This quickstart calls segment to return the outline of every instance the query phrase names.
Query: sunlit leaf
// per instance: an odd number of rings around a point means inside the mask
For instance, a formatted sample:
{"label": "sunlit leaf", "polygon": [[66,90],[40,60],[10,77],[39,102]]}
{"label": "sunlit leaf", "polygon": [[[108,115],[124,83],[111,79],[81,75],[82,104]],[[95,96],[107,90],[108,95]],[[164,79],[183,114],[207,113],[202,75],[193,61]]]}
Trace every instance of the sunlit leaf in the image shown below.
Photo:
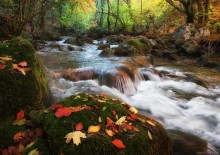
{"label": "sunlit leaf", "polygon": [[138,112],[138,110],[136,108],[132,106],[132,107],[129,108],[129,111],[135,114],[139,113]]}
{"label": "sunlit leaf", "polygon": [[78,95],[73,99],[75,100],[79,98],[82,98]]}
{"label": "sunlit leaf", "polygon": [[105,102],[107,101],[103,100],[98,99],[97,101],[101,103],[107,103]]}
{"label": "sunlit leaf", "polygon": [[115,124],[120,125],[126,120],[126,116],[122,116],[122,117],[118,119],[115,123]]}
{"label": "sunlit leaf", "polygon": [[106,107],[104,107],[103,106],[102,111],[105,111],[106,109]]}
{"label": "sunlit leaf", "polygon": [[83,124],[82,123],[78,123],[75,128],[76,128],[76,131],[79,131],[83,129]]}
{"label": "sunlit leaf", "polygon": [[114,122],[108,117],[107,116],[107,121],[106,128],[113,125],[111,124],[114,124]]}
{"label": "sunlit leaf", "polygon": [[9,61],[14,60],[10,57],[6,57],[8,56],[4,57],[0,57],[0,60],[2,60],[6,62],[7,61]]}
{"label": "sunlit leaf", "polygon": [[99,116],[98,120],[101,124],[102,121],[102,118]]}
{"label": "sunlit leaf", "polygon": [[68,107],[62,107],[56,110],[58,111],[55,112],[55,116],[59,118],[62,117],[66,117],[70,115],[71,115],[72,111],[73,110]]}
{"label": "sunlit leaf", "polygon": [[26,119],[18,119],[20,120],[15,120],[13,123],[13,125],[17,125],[20,126],[26,124]]}
{"label": "sunlit leaf", "polygon": [[152,126],[155,126],[155,124],[149,120],[145,121]]}
{"label": "sunlit leaf", "polygon": [[36,149],[35,149],[31,151],[27,154],[30,155],[39,155],[41,153]]}
{"label": "sunlit leaf", "polygon": [[133,114],[128,114],[130,115],[132,119],[136,120],[138,117],[137,116]]}
{"label": "sunlit leaf", "polygon": [[114,133],[112,130],[105,129],[106,134],[111,137],[115,134]]}
{"label": "sunlit leaf", "polygon": [[22,67],[26,67],[27,66],[27,62],[26,61],[22,61],[17,64]]}
{"label": "sunlit leaf", "polygon": [[101,128],[101,126],[99,125],[95,126],[89,126],[88,131],[88,133],[94,133],[99,132],[99,131]]}
{"label": "sunlit leaf", "polygon": [[67,144],[72,140],[75,145],[76,143],[77,147],[81,142],[81,138],[86,138],[86,134],[80,131],[76,131],[68,133],[65,137],[66,138],[66,142]]}
{"label": "sunlit leaf", "polygon": [[35,143],[35,141],[32,142],[26,146],[26,149],[32,147]]}
{"label": "sunlit leaf", "polygon": [[152,135],[148,129],[148,136],[150,140],[153,140]]}

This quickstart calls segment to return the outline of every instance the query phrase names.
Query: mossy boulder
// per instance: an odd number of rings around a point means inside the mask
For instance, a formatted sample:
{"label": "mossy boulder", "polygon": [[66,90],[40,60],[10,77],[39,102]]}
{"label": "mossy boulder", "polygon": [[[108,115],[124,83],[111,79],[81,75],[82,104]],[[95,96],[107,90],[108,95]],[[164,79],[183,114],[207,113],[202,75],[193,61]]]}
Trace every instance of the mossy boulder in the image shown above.
{"label": "mossy boulder", "polygon": [[[81,94],[77,96],[72,96],[61,102],[59,106],[67,107],[75,110],[76,106],[81,106],[79,111],[71,113],[70,116],[58,118],[54,115],[56,110],[46,109],[31,112],[30,116],[33,122],[42,127],[48,140],[48,149],[50,154],[70,154],[74,155],[81,154],[122,154],[131,155],[135,154],[142,155],[165,155],[172,154],[172,143],[163,126],[153,119],[147,116],[144,116],[138,113],[134,116],[132,109],[130,106],[117,100],[108,97],[104,95],[95,95]],[[86,138],[81,138],[81,142],[77,147],[72,141],[67,144],[64,137],[69,133],[75,131],[75,127],[78,123],[82,123],[84,128],[80,131],[86,134]],[[127,148],[120,149],[114,146],[111,142],[115,139],[120,139]],[[87,133],[89,126],[100,126],[100,130],[95,133]],[[112,137],[106,134],[105,129],[112,130],[114,134]],[[114,123],[107,128],[107,117],[111,119]],[[119,124],[117,121],[121,119],[124,115],[126,119]]]}
{"label": "mossy boulder", "polygon": [[136,49],[136,53],[132,54],[135,55],[145,55],[150,53],[151,49],[151,48],[144,43],[137,39],[132,39],[128,41],[127,40],[127,44],[134,47]]}
{"label": "mossy boulder", "polygon": [[[27,109],[42,108],[45,104],[49,102],[50,96],[50,92],[47,84],[44,70],[42,64],[32,46],[30,42],[20,37],[17,37],[5,43],[0,43],[0,57],[9,57],[13,60],[9,61],[0,60],[0,64],[5,67],[0,69],[0,119],[9,115],[17,113],[21,108]],[[23,61],[27,62],[27,67],[32,69],[26,73],[26,75],[17,69],[13,69],[13,64],[17,64]],[[19,68],[22,69],[21,65]]]}

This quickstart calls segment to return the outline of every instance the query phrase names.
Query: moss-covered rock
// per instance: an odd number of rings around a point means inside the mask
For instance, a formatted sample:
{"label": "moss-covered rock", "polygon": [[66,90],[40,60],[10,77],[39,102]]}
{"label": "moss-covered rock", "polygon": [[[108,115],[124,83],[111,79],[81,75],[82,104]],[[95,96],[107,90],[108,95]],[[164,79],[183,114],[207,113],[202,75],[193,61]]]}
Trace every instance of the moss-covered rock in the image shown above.
{"label": "moss-covered rock", "polygon": [[151,49],[151,48],[144,43],[136,39],[132,39],[128,41],[127,40],[127,44],[132,46],[136,49],[136,53],[133,53],[133,55],[145,55],[150,53]]}
{"label": "moss-covered rock", "polygon": [[[7,61],[1,60],[0,64],[6,66],[0,70],[0,119],[5,116],[17,113],[21,108],[31,109],[35,108],[39,108],[43,107],[43,104],[47,102],[50,97],[50,92],[47,84],[44,70],[42,64],[36,54],[30,42],[20,37],[17,37],[5,43],[0,43],[0,57],[11,57],[12,59],[11,61]],[[24,75],[19,70],[13,70],[13,64],[17,64],[23,61],[27,61],[27,67],[32,69]]]}
{"label": "moss-covered rock", "polygon": [[[165,155],[172,154],[172,146],[171,141],[162,125],[150,117],[144,116],[139,113],[132,117],[131,116],[132,112],[128,110],[130,106],[117,100],[109,98],[103,95],[95,95],[81,94],[77,96],[72,96],[60,103],[62,106],[71,107],[81,106],[81,110],[77,112],[73,112],[67,117],[57,118],[55,115],[55,110],[47,109],[43,109],[39,111],[32,111],[30,115],[31,119],[37,124],[42,127],[48,139],[49,151],[50,154],[83,154],[122,154],[131,155],[135,154],[142,155]],[[87,138],[83,138],[78,146],[72,143],[66,144],[64,137],[69,133],[74,131],[77,123],[82,123],[83,127],[82,132],[86,134]],[[121,149],[114,146],[111,142],[116,138],[121,140],[127,148]],[[99,132],[91,134],[87,132],[88,128],[93,125],[100,125],[101,128]],[[108,136],[105,131],[107,128],[112,130],[116,134],[112,137]],[[117,125],[116,121],[124,116],[126,116],[126,121],[122,121],[122,125]],[[107,121],[107,117],[114,121],[113,126],[106,127]],[[125,127],[126,125],[130,127]]]}

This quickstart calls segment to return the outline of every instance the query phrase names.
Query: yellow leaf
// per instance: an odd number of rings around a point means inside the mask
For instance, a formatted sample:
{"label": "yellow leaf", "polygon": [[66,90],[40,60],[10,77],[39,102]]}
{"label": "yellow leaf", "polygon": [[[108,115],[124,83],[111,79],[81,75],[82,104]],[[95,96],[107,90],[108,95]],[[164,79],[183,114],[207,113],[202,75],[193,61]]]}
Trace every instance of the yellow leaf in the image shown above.
{"label": "yellow leaf", "polygon": [[148,129],[148,136],[150,140],[153,140],[152,135]]}
{"label": "yellow leaf", "polygon": [[126,120],[126,116],[122,116],[122,117],[118,119],[115,123],[116,125],[120,125]]}
{"label": "yellow leaf", "polygon": [[26,149],[29,148],[35,144],[35,141],[32,142],[26,146]]}
{"label": "yellow leaf", "polygon": [[22,153],[24,151],[25,147],[21,144],[19,144],[19,152]]}
{"label": "yellow leaf", "polygon": [[101,128],[101,126],[99,125],[97,126],[89,126],[88,131],[88,133],[94,133],[99,132],[99,131]]}
{"label": "yellow leaf", "polygon": [[129,111],[135,114],[139,113],[138,112],[138,110],[136,108],[132,106],[132,107],[129,108]]}
{"label": "yellow leaf", "polygon": [[26,119],[22,119],[18,120],[15,120],[13,123],[13,125],[17,125],[20,126],[26,124]]}
{"label": "yellow leaf", "polygon": [[78,95],[73,99],[75,100],[79,98],[82,98]]}
{"label": "yellow leaf", "polygon": [[37,149],[35,149],[31,151],[27,154],[30,155],[39,155],[40,153],[41,152],[37,151]]}
{"label": "yellow leaf", "polygon": [[106,103],[106,101],[104,100],[99,100],[98,98],[98,102],[102,103]]}
{"label": "yellow leaf", "polygon": [[6,57],[8,56],[4,57],[0,57],[1,60],[5,61],[9,61],[14,60],[10,57]]}
{"label": "yellow leaf", "polygon": [[145,121],[152,126],[155,126],[155,124],[149,120]]}
{"label": "yellow leaf", "polygon": [[102,111],[105,111],[106,109],[106,107],[104,107],[103,106]]}
{"label": "yellow leaf", "polygon": [[98,120],[101,124],[102,121],[102,118],[99,116]]}
{"label": "yellow leaf", "polygon": [[111,137],[115,134],[114,133],[112,130],[105,129],[105,131],[107,134],[108,135]]}
{"label": "yellow leaf", "polygon": [[72,142],[78,146],[81,142],[81,138],[86,138],[86,134],[80,131],[74,131],[69,133],[64,137],[66,138],[66,142],[67,144],[72,140],[74,141]]}

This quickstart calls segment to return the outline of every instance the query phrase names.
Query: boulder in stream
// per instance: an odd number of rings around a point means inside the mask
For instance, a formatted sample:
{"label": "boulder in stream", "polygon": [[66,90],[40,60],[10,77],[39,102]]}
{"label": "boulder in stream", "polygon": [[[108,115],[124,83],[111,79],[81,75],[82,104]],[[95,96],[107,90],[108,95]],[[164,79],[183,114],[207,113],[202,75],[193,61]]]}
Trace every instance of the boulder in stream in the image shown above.
{"label": "boulder in stream", "polygon": [[29,109],[40,108],[44,106],[44,104],[48,103],[51,96],[47,83],[43,66],[37,55],[30,42],[20,37],[17,37],[7,42],[0,44],[0,104],[0,118],[13,114],[17,113],[20,109],[25,108]]}

